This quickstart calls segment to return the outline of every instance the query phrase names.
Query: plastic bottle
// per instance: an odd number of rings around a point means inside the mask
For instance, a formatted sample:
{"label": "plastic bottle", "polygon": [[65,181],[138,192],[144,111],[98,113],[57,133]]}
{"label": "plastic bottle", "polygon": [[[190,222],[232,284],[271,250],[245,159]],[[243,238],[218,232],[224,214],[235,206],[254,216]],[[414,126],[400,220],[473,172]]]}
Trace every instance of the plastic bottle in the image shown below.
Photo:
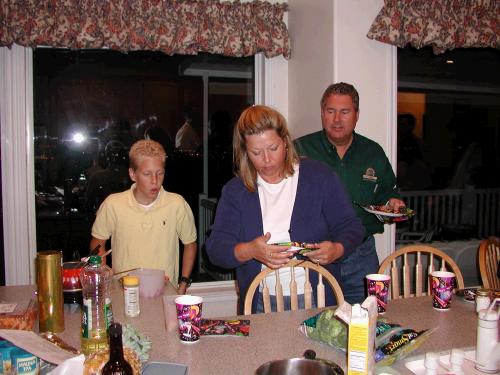
{"label": "plastic bottle", "polygon": [[91,256],[87,264],[80,273],[80,279],[82,286],[83,301],[82,318],[82,330],[81,349],[84,354],[87,355],[108,347],[107,336],[107,330],[113,320],[111,307],[110,290],[111,282],[113,273],[109,267],[102,263],[102,258],[99,256]]}
{"label": "plastic bottle", "polygon": [[102,375],[132,375],[133,373],[132,368],[129,363],[125,360],[123,352],[122,337],[122,326],[118,323],[112,323],[109,328],[110,356],[109,361],[106,363],[101,372]]}
{"label": "plastic bottle", "polygon": [[125,315],[129,317],[137,317],[140,313],[139,287],[139,278],[136,276],[123,276],[124,296],[124,301]]}
{"label": "plastic bottle", "polygon": [[493,351],[498,341],[498,314],[496,310],[487,309],[482,309],[478,315],[477,337],[476,354],[476,363],[475,368],[480,371],[490,373],[496,373],[498,370],[498,366]]}

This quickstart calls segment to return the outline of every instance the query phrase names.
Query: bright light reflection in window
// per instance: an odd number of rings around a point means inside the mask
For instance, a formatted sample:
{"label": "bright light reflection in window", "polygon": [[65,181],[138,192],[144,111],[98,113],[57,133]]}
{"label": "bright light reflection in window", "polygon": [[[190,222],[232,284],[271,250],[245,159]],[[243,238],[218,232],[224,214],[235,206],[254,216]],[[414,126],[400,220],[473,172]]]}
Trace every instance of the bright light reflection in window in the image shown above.
{"label": "bright light reflection in window", "polygon": [[80,144],[85,141],[85,136],[81,133],[75,133],[72,139],[75,143]]}

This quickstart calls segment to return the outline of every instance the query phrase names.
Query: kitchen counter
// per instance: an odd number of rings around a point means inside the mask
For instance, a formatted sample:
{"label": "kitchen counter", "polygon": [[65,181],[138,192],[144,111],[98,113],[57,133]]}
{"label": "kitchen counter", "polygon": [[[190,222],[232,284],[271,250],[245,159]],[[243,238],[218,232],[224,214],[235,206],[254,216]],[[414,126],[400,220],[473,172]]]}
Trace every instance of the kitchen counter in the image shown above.
{"label": "kitchen counter", "polygon": [[[307,338],[296,328],[303,320],[315,314],[319,310],[304,310],[246,316],[251,321],[250,335],[246,337],[212,336],[202,336],[198,342],[189,345],[179,341],[177,331],[167,332],[165,327],[162,297],[141,299],[141,315],[136,318],[124,317],[123,294],[119,285],[115,282],[112,292],[114,318],[122,324],[129,323],[152,339],[153,344],[151,360],[179,363],[187,365],[189,375],[251,374],[263,363],[277,359],[300,357],[308,348],[316,351],[317,357],[332,360],[345,369],[346,355],[326,345]],[[473,304],[454,297],[451,309],[446,312],[435,311],[432,307],[430,296],[390,301],[385,317],[390,321],[417,330],[439,328],[412,355],[424,354],[429,351],[440,351],[475,346],[477,318]],[[76,347],[80,346],[80,325],[81,313],[79,309],[65,305],[65,331],[58,335],[69,344]],[[16,287],[0,287],[0,299],[6,301],[29,297],[33,290],[34,286],[18,286]],[[401,361],[394,365],[394,369],[402,373],[410,373]],[[165,288],[165,294],[175,294],[173,287]]]}

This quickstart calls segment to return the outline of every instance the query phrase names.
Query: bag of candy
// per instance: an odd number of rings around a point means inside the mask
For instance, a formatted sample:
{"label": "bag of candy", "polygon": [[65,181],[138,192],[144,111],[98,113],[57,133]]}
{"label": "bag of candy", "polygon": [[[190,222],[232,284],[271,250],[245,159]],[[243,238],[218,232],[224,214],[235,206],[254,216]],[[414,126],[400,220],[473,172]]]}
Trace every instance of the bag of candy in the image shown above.
{"label": "bag of candy", "polygon": [[435,328],[430,330],[416,331],[409,328],[400,327],[391,330],[377,343],[376,341],[375,359],[377,366],[391,366],[394,362],[404,358],[411,352],[418,348],[428,337],[432,333],[438,328]]}

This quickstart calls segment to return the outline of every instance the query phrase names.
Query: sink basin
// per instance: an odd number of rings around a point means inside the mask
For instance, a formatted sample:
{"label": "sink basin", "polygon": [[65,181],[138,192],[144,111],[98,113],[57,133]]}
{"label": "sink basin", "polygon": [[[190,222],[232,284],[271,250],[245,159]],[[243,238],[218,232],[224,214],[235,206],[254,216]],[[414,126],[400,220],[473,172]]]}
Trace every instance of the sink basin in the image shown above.
{"label": "sink basin", "polygon": [[[426,370],[424,364],[425,355],[420,355],[420,356],[409,358],[405,361],[405,365],[409,370],[418,375],[426,375]],[[466,360],[469,359],[475,360],[475,349],[468,348],[464,350],[465,358],[463,369],[465,375],[471,374],[472,375],[484,375],[484,373],[479,371],[475,369],[473,362]],[[439,375],[451,373],[445,368],[447,367],[451,370],[450,357],[451,350],[447,351],[439,352],[440,364],[437,374]]]}

